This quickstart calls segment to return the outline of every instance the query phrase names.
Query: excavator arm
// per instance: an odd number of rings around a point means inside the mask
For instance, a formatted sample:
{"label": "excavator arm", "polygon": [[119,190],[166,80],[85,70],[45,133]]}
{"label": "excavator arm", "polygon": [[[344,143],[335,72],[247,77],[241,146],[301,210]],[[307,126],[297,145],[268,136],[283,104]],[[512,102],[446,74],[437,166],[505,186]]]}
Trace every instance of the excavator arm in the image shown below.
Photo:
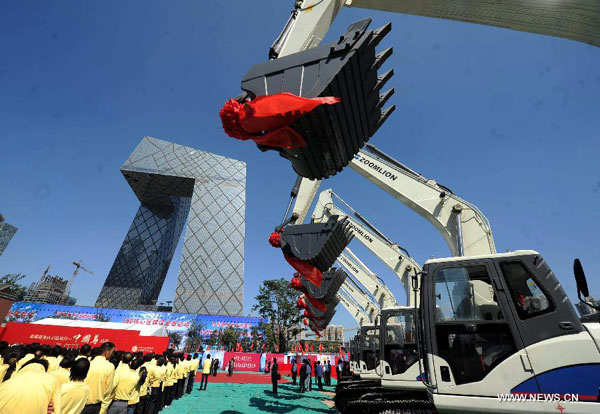
{"label": "excavator arm", "polygon": [[348,248],[346,248],[344,252],[338,256],[337,261],[374,297],[377,304],[382,308],[397,306],[396,300],[392,293],[382,280],[381,280]]}
{"label": "excavator arm", "polygon": [[364,310],[351,300],[344,288],[342,287],[338,293],[337,297],[339,301],[349,313],[352,317],[357,323],[360,328],[364,323],[369,323],[369,316]]}
{"label": "excavator arm", "polygon": [[324,190],[320,194],[312,216],[315,222],[325,221],[332,215],[336,215],[347,218],[354,233],[355,239],[359,241],[377,257],[383,262],[398,276],[405,290],[405,293],[409,306],[414,306],[414,297],[411,293],[411,276],[416,275],[421,269],[419,265],[404,251],[396,244],[385,238],[385,236],[374,228],[368,228],[358,220],[336,206],[333,202],[332,197],[334,194],[332,190]]}
{"label": "excavator arm", "polygon": [[440,233],[448,245],[454,256],[471,256],[487,254],[494,254],[496,250],[490,225],[487,219],[477,207],[455,195],[446,187],[440,185],[433,180],[424,177],[368,143],[359,153],[349,165],[352,169],[385,191],[430,222]]}
{"label": "excavator arm", "polygon": [[345,294],[353,300],[366,312],[369,317],[369,321],[373,322],[378,315],[380,314],[381,310],[379,307],[359,285],[350,279],[346,279],[342,287]]}

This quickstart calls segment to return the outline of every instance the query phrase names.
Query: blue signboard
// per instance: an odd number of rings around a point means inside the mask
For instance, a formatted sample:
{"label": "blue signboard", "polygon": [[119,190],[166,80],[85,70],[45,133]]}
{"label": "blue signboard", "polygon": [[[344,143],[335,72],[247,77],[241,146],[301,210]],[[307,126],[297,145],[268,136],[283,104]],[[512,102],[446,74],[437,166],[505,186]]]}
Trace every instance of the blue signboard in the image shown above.
{"label": "blue signboard", "polygon": [[47,318],[112,322],[133,324],[165,326],[168,332],[179,332],[183,337],[184,344],[188,331],[196,325],[202,326],[202,337],[208,337],[215,331],[223,330],[229,327],[240,330],[242,336],[249,337],[252,327],[258,327],[261,322],[268,322],[263,318],[206,315],[130,310],[76,306],[56,305],[35,303],[15,302],[12,306],[4,322],[21,322],[28,323]]}

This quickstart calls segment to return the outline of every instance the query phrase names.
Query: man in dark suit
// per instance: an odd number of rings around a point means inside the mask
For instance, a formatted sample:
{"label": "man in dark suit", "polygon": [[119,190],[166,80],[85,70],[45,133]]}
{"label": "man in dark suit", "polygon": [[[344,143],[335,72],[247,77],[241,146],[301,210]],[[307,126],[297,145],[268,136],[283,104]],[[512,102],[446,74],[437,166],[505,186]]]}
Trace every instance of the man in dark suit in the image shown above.
{"label": "man in dark suit", "polygon": [[279,373],[277,360],[274,356],[273,360],[273,364],[271,370],[271,377],[273,389],[273,393],[277,395],[277,390],[278,380],[280,379],[280,375]]}
{"label": "man in dark suit", "polygon": [[307,365],[306,360],[303,360],[303,363],[301,364],[300,373],[300,390],[298,390],[302,393],[306,391],[305,385],[307,374]]}
{"label": "man in dark suit", "polygon": [[297,374],[298,367],[296,363],[296,359],[294,359],[292,360],[291,369],[291,373],[293,384],[294,385],[296,385]]}

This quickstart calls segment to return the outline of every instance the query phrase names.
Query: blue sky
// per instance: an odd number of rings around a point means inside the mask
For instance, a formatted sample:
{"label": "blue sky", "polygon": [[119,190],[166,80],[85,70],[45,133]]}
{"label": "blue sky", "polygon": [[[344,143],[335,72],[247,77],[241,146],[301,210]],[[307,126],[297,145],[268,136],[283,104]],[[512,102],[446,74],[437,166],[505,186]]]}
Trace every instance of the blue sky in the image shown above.
{"label": "blue sky", "polygon": [[[27,274],[26,284],[36,280],[50,263],[52,273],[67,277],[73,272],[72,260],[79,259],[96,275],[81,274],[72,291],[80,305],[93,305],[139,204],[118,169],[145,134],[247,162],[246,252],[244,306],[248,314],[261,280],[292,275],[280,253],[267,244],[267,237],[282,216],[295,177],[288,162],[273,153],[260,153],[252,143],[235,141],[224,134],[217,114],[225,100],[240,93],[240,80],[249,68],[267,58],[268,49],[288,18],[293,1],[144,1],[63,2],[26,1],[2,3],[0,10],[0,210],[19,230],[0,260],[0,275],[16,272]],[[572,259],[579,256],[587,273],[592,293],[600,297],[599,264],[593,261],[600,256],[600,49],[573,41],[461,23],[355,9],[343,9],[327,36],[335,39],[353,21],[372,16],[374,28],[391,20],[394,28],[380,47],[394,46],[394,54],[383,68],[394,68],[396,75],[388,84],[396,88],[396,111],[370,142],[416,170],[453,189],[455,193],[477,205],[491,222],[498,250],[537,249],[546,258],[573,299]],[[322,184],[322,189],[332,188],[422,263],[426,258],[448,256],[450,252],[439,234],[426,221],[349,169]],[[402,290],[392,274],[355,241],[351,248],[398,293]],[[172,300],[180,260],[176,254],[159,300]],[[333,321],[354,327],[351,317],[340,307]]]}

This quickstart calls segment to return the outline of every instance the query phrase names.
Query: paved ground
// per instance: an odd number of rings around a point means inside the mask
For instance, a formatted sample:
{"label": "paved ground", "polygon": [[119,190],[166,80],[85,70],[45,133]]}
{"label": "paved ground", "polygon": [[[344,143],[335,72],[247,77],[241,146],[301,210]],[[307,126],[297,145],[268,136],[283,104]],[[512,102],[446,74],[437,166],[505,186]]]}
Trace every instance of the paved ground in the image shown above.
{"label": "paved ground", "polygon": [[[199,383],[195,384],[192,393],[176,401],[169,407],[160,412],[166,414],[248,414],[269,413],[292,414],[333,414],[337,412],[332,407],[332,392],[335,388],[335,384],[330,387],[324,387],[324,393],[315,390],[302,394],[298,393],[298,387],[289,382],[290,378],[283,378],[278,388],[278,395],[272,394],[270,380],[268,385],[259,383],[250,384],[228,383],[209,383],[206,391],[199,391]],[[253,382],[259,381],[263,383],[264,377],[271,379],[267,374],[239,373],[232,377],[243,375]]]}

